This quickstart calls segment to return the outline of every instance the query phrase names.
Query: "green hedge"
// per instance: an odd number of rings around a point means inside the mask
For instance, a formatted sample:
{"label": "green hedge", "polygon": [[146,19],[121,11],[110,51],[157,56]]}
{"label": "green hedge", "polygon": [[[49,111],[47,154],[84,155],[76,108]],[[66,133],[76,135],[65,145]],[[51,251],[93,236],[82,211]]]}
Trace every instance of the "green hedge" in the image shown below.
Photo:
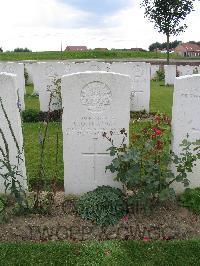
{"label": "green hedge", "polygon": [[33,123],[41,122],[46,121],[49,115],[49,121],[54,122],[61,122],[62,116],[62,110],[57,110],[47,113],[49,112],[36,111],[38,110],[33,109],[29,109],[22,112],[22,114],[23,122],[28,123],[32,122]]}
{"label": "green hedge", "polygon": [[179,265],[181,266],[186,265],[200,265],[200,240],[194,240],[192,241],[158,242],[146,243],[147,242],[123,241],[112,241],[98,242],[79,244],[72,244],[61,242],[57,243],[29,244],[24,243],[22,244],[0,244],[0,264],[5,266],[10,265],[14,266],[17,265],[74,265],[111,265],[115,266],[128,265],[136,265],[140,266],[147,265],[160,265],[158,266]]}

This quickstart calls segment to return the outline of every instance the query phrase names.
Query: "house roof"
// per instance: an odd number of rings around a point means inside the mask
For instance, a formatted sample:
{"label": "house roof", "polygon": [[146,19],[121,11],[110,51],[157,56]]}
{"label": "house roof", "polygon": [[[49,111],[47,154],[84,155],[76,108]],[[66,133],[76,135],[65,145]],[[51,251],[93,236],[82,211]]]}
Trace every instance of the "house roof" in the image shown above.
{"label": "house roof", "polygon": [[75,50],[73,51],[80,50],[87,50],[87,47],[85,46],[68,46],[67,45],[66,50],[73,50],[71,51]]}
{"label": "house roof", "polygon": [[200,46],[196,44],[188,43],[181,43],[183,44],[179,44],[176,49],[179,49],[179,47],[185,49],[187,51],[200,51]]}

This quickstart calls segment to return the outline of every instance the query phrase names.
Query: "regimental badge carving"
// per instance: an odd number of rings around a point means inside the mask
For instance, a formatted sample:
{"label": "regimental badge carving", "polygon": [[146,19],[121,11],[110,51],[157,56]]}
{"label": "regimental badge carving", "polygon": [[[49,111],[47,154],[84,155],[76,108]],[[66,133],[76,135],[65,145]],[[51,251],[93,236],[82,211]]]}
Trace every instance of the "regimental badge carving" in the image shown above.
{"label": "regimental badge carving", "polygon": [[45,74],[50,77],[53,77],[57,75],[55,70],[53,66],[52,65],[48,65],[50,66],[47,66],[45,70]]}
{"label": "regimental badge carving", "polygon": [[111,105],[112,101],[112,94],[110,89],[105,83],[97,81],[95,81],[90,83],[89,83],[82,89],[80,97],[81,97],[81,103],[86,106],[89,111],[94,112],[100,112],[104,111]]}
{"label": "regimental badge carving", "polygon": [[140,65],[136,65],[134,66],[133,67],[133,72],[136,80],[139,79],[143,76],[144,76],[144,70]]}
{"label": "regimental badge carving", "polygon": [[101,71],[101,67],[99,65],[95,64],[91,64],[89,68],[90,71]]}
{"label": "regimental badge carving", "polygon": [[70,64],[66,64],[65,67],[65,71],[66,73],[70,72],[71,68],[71,65]]}
{"label": "regimental badge carving", "polygon": [[0,77],[0,83],[4,85],[4,84],[7,85],[9,81],[10,82],[11,81],[10,76],[9,76],[2,74]]}
{"label": "regimental badge carving", "polygon": [[2,72],[10,73],[14,74],[15,72],[14,68],[12,66],[8,65],[4,65],[2,69]]}

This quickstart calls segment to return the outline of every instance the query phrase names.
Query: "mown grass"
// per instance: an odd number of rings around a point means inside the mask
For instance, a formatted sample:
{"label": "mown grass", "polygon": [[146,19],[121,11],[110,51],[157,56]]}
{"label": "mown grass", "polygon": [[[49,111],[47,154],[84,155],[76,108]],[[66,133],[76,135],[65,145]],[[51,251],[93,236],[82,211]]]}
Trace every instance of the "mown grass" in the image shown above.
{"label": "mown grass", "polygon": [[33,86],[32,84],[27,86],[26,87],[25,105],[25,109],[27,110],[30,109],[39,110],[40,108],[39,100],[38,96],[34,96],[32,95],[33,91]]}
{"label": "mown grass", "polygon": [[[90,50],[86,51],[72,51],[62,52],[62,53],[58,51],[36,52],[10,52],[0,53],[0,60],[4,61],[5,60],[11,61],[28,60],[55,60],[76,59],[126,59],[131,58],[156,59],[156,58],[160,59],[164,59],[166,58],[166,54],[156,52],[152,52],[146,51],[147,52],[139,51],[101,51]],[[182,59],[186,59],[175,54],[171,54],[170,57],[173,58]],[[200,58],[196,58],[194,59],[198,59]]]}
{"label": "mown grass", "polygon": [[173,86],[165,86],[163,81],[159,82],[155,81],[151,81],[151,90],[150,107],[150,111],[153,112],[158,112],[167,114],[171,119],[172,113],[173,95]]}
{"label": "mown grass", "polygon": [[[45,144],[44,160],[45,166],[45,180],[50,180],[56,176],[57,181],[59,184],[63,184],[64,169],[62,155],[62,129],[60,123],[50,123],[49,127],[48,136],[47,140]],[[44,129],[45,125],[42,123],[24,123],[24,141],[26,161],[27,172],[27,176],[30,184],[32,184],[39,175],[38,173],[39,169],[40,159],[40,150],[41,146],[39,143],[39,127],[44,134]],[[150,111],[155,112],[159,111],[168,115],[171,116],[173,90],[172,86],[168,87],[164,86],[164,82],[159,82],[151,81],[151,92]],[[38,97],[31,96],[33,88],[31,85],[26,87],[27,93],[25,97],[26,109],[34,109],[39,110],[39,101]],[[140,128],[144,126],[144,123],[130,123],[130,134],[135,130],[140,130]],[[57,167],[58,171],[55,171],[56,165],[56,139],[57,133],[59,137],[58,156],[58,163]]]}
{"label": "mown grass", "polygon": [[66,242],[38,244],[29,243],[17,244],[0,244],[0,265],[9,266],[22,265],[30,266],[38,265],[64,265],[105,266],[110,265],[117,266],[126,265],[149,266],[157,265],[162,266],[178,266],[189,265],[187,266],[199,265],[200,257],[200,240],[192,240],[190,241],[158,242],[149,242],[149,243],[130,241],[114,241],[96,242],[80,244],[71,244]]}

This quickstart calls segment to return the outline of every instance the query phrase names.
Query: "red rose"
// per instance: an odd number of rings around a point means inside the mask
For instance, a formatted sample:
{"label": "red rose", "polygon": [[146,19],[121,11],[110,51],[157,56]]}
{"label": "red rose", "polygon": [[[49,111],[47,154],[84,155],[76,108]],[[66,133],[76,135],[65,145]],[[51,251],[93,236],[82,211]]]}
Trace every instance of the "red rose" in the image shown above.
{"label": "red rose", "polygon": [[162,135],[160,134],[162,133],[160,129],[156,128],[151,129],[154,131],[156,136]]}
{"label": "red rose", "polygon": [[125,222],[128,222],[129,218],[128,215],[126,215],[121,219]]}
{"label": "red rose", "polygon": [[151,239],[147,236],[144,236],[143,241],[149,241]]}

